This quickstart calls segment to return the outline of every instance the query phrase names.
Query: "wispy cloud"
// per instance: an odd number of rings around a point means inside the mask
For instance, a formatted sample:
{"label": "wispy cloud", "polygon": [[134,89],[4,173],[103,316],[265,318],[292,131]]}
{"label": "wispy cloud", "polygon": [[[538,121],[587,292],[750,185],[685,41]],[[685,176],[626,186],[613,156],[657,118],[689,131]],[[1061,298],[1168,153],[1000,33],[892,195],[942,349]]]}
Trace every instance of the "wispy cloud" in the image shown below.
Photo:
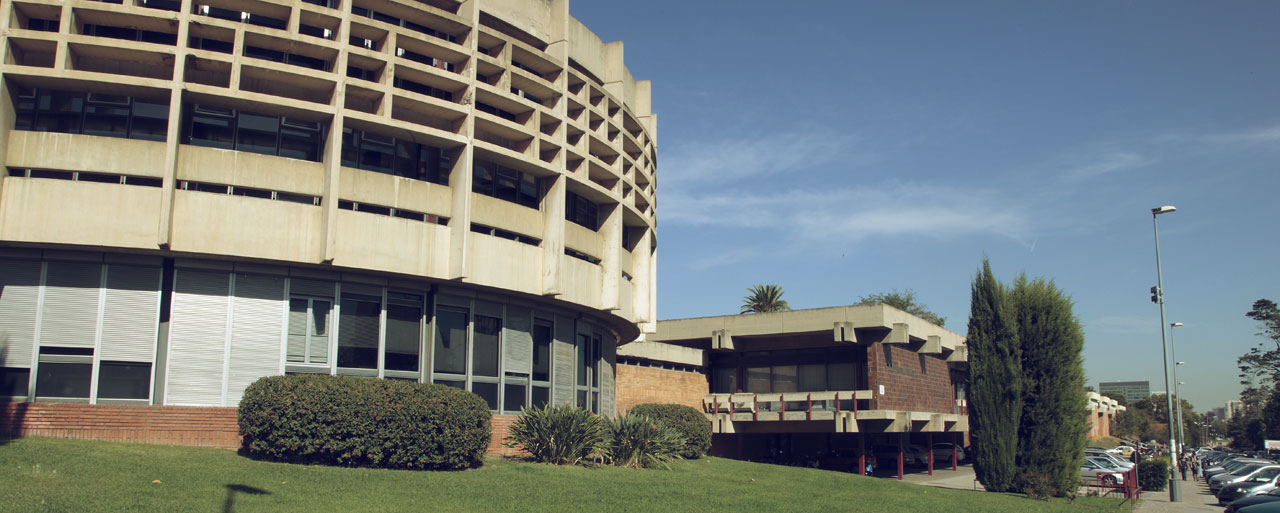
{"label": "wispy cloud", "polygon": [[1105,175],[1131,170],[1153,164],[1155,160],[1131,151],[1109,151],[1096,156],[1091,161],[1067,170],[1064,174],[1066,178],[1076,180],[1084,180],[1096,178]]}
{"label": "wispy cloud", "polygon": [[1004,201],[994,192],[977,189],[913,184],[869,185],[857,188],[811,189],[795,189],[764,195],[748,192],[712,192],[703,194],[678,191],[664,195],[664,221],[670,223],[735,228],[771,228],[809,239],[828,239],[832,237],[855,240],[876,236],[916,235],[942,238],[978,234],[994,234],[1021,240],[1029,231],[1026,211]]}
{"label": "wispy cloud", "polygon": [[1201,143],[1221,145],[1247,145],[1280,143],[1280,125],[1256,128],[1249,130],[1234,132],[1202,135],[1198,139]]}
{"label": "wispy cloud", "polygon": [[663,187],[678,189],[686,185],[709,182],[719,184],[731,183],[744,179],[801,170],[812,170],[840,159],[846,164],[856,139],[855,135],[822,129],[769,135],[682,145],[671,149],[663,162]]}
{"label": "wispy cloud", "polygon": [[696,259],[688,265],[693,270],[701,271],[728,265],[757,258],[761,255],[760,250],[754,247],[739,248],[716,252],[716,251]]}

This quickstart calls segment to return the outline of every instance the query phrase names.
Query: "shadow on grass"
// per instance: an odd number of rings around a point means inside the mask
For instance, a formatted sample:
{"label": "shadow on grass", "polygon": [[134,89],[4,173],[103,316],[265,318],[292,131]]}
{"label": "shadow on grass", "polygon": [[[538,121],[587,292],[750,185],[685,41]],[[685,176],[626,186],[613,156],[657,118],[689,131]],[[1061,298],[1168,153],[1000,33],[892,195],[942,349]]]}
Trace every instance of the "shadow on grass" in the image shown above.
{"label": "shadow on grass", "polygon": [[232,513],[234,510],[234,503],[237,494],[258,495],[270,495],[269,491],[247,485],[237,484],[226,484],[227,493],[223,508],[223,513]]}

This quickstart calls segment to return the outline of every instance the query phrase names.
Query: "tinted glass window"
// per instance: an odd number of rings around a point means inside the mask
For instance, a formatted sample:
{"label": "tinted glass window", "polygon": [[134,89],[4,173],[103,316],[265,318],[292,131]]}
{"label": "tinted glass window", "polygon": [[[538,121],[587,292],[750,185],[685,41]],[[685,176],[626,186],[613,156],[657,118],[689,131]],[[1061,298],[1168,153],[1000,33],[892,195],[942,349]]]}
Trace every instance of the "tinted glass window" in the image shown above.
{"label": "tinted glass window", "polygon": [[79,398],[88,399],[90,391],[90,376],[92,369],[92,363],[50,363],[42,362],[39,364],[36,388],[37,397],[60,398]]}
{"label": "tinted glass window", "polygon": [[437,312],[435,321],[434,364],[434,371],[438,373],[465,374],[466,370],[465,366],[467,333],[467,322],[468,312],[464,310],[441,307]]}
{"label": "tinted glass window", "polygon": [[376,369],[378,361],[380,304],[380,298],[376,297],[348,294],[344,294],[341,302],[338,343],[338,366],[349,368]]}
{"label": "tinted glass window", "polygon": [[389,295],[389,302],[387,306],[387,317],[385,359],[385,366],[386,370],[417,371],[419,367],[419,344],[421,329],[422,308],[420,299],[415,303],[402,303],[391,300]]}
{"label": "tinted glass window", "polygon": [[477,315],[475,318],[472,374],[478,376],[498,377],[499,344],[499,335],[501,328],[501,319]]}
{"label": "tinted glass window", "polygon": [[99,363],[99,369],[98,398],[103,399],[149,399],[149,394],[151,379],[151,363],[107,362]]}

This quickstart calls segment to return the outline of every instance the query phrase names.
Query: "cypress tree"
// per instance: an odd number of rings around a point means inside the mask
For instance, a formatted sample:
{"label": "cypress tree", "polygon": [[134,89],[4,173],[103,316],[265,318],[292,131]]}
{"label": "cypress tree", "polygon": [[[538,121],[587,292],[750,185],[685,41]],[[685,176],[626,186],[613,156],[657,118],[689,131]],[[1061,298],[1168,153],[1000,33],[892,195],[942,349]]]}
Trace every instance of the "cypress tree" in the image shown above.
{"label": "cypress tree", "polygon": [[967,337],[970,371],[969,419],[976,477],[988,491],[1011,492],[1015,488],[1017,440],[1019,422],[1022,411],[1021,361],[1017,335],[1004,287],[993,277],[988,260],[984,258],[981,269],[971,285],[971,310]]}
{"label": "cypress tree", "polygon": [[1018,435],[1017,469],[1020,477],[1026,478],[1036,474],[1048,478],[1057,496],[1064,496],[1076,491],[1079,484],[1079,469],[1083,461],[1087,423],[1085,381],[1082,359],[1084,339],[1080,324],[1073,313],[1071,300],[1051,282],[1040,278],[1029,281],[1024,273],[1016,279],[1011,296],[1022,355],[1023,403]]}

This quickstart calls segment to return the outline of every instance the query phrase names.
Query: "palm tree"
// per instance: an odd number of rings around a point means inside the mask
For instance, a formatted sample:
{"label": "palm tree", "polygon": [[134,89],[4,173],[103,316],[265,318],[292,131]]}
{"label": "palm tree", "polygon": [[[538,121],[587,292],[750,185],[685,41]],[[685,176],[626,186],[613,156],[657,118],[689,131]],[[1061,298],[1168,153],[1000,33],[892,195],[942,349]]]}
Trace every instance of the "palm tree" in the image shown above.
{"label": "palm tree", "polygon": [[758,284],[748,289],[749,294],[743,298],[743,304],[739,314],[774,312],[791,310],[786,301],[781,298],[783,294],[782,288],[778,285],[762,285]]}

